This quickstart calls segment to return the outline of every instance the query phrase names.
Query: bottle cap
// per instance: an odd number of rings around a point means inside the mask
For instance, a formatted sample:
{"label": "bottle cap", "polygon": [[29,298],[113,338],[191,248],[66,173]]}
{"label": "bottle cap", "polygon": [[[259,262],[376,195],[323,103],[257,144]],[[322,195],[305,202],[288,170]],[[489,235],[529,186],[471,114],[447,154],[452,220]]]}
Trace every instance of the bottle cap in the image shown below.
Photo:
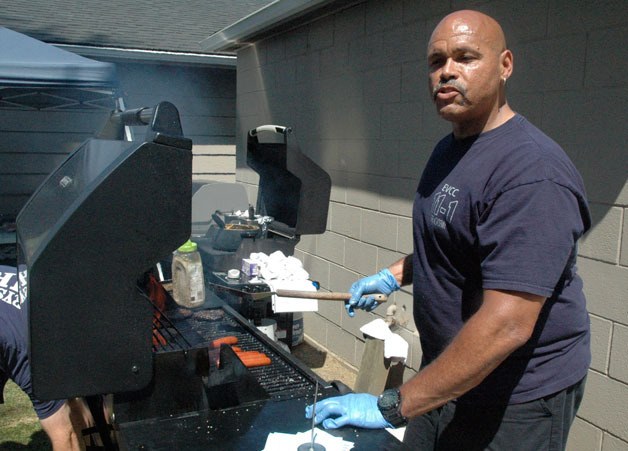
{"label": "bottle cap", "polygon": [[188,239],[184,244],[177,249],[180,252],[186,253],[193,252],[197,250],[197,244]]}

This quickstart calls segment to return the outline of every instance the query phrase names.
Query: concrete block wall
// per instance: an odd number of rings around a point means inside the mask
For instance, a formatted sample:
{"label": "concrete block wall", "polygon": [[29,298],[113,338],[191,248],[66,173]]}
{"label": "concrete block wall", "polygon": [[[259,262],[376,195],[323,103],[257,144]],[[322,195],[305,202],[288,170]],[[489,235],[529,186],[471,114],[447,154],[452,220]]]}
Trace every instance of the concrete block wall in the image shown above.
{"label": "concrete block wall", "polygon": [[[488,1],[369,0],[256,43],[238,52],[237,87],[237,179],[248,186],[251,201],[255,201],[257,177],[245,164],[246,130],[267,123],[292,126],[302,150],[330,173],[333,182],[327,230],[323,235],[303,237],[296,251],[313,278],[321,282],[323,289],[346,291],[357,278],[371,274],[412,250],[411,205],[420,174],[435,142],[451,130],[437,115],[427,93],[426,45],[432,29],[445,13],[464,8],[480,9],[501,21],[515,56],[515,73],[508,83],[509,103],[563,146],[584,177],[593,216],[593,228],[580,244],[579,261],[591,315],[593,359],[584,400],[567,448],[571,451],[628,450],[628,202],[625,101],[628,93],[624,79],[628,57],[628,5],[621,1],[577,2],[566,0]],[[386,308],[348,318],[341,305],[321,302],[319,312],[305,315],[305,334],[357,368],[362,360],[363,339],[358,327],[386,313]],[[413,325],[411,288],[393,295],[400,333],[412,346],[404,377],[411,377],[420,365],[419,331]]]}

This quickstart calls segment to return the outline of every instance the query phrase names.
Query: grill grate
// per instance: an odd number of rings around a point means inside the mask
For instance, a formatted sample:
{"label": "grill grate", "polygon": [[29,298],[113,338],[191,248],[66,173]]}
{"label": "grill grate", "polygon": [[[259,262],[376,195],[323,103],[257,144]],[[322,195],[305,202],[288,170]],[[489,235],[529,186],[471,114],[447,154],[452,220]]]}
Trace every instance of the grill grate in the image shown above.
{"label": "grill grate", "polygon": [[[278,400],[313,395],[315,390],[315,385],[313,381],[292,365],[275,349],[260,340],[252,334],[230,314],[222,308],[194,311],[178,307],[175,311],[159,314],[159,321],[155,323],[153,345],[154,352],[163,352],[189,349],[194,347],[207,346],[212,340],[226,336],[234,336],[238,338],[238,346],[247,351],[259,351],[267,355],[271,360],[271,364],[267,366],[248,368],[272,399]],[[154,345],[156,336],[158,345]],[[162,339],[167,341],[162,344]]]}
{"label": "grill grate", "polygon": [[173,351],[189,349],[192,347],[190,343],[177,329],[173,323],[158,305],[158,301],[151,298],[142,288],[138,287],[139,294],[149,302],[153,309],[152,336],[152,352],[167,351]]}
{"label": "grill grate", "polygon": [[155,307],[156,311],[160,313],[153,316],[152,343],[153,352],[175,351],[180,350],[190,349],[192,346],[185,337],[181,334],[173,323],[161,312]]}

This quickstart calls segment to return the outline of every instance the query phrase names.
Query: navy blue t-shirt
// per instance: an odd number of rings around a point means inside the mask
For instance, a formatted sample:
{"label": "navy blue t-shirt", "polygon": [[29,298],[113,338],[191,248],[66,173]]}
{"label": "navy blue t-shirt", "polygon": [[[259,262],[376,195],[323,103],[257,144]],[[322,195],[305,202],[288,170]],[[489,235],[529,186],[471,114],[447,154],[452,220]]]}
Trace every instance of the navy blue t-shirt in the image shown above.
{"label": "navy blue t-shirt", "polygon": [[[0,266],[0,402],[4,402],[3,395],[4,387],[8,379],[13,380],[30,398],[39,419],[44,419],[52,415],[63,405],[65,401],[40,401],[34,398],[32,392],[30,366],[28,360],[28,352],[26,332],[26,305],[20,301],[25,298],[25,292],[20,296],[19,287],[25,287],[26,277],[25,273],[18,274],[15,267]],[[18,276],[21,280],[18,285]]]}
{"label": "navy blue t-shirt", "polygon": [[483,289],[514,290],[547,297],[532,338],[505,361],[478,386],[460,398],[460,402],[495,403],[521,403],[557,392],[577,382],[585,376],[590,362],[590,340],[589,321],[581,280],[576,271],[577,240],[590,226],[590,217],[582,179],[561,147],[521,116],[517,115],[500,127],[467,139],[455,140],[451,134],[439,142],[425,168],[416,194],[413,211],[414,242],[415,250],[413,263],[414,315],[421,339],[424,367],[436,358],[460,330],[465,322],[480,307]]}

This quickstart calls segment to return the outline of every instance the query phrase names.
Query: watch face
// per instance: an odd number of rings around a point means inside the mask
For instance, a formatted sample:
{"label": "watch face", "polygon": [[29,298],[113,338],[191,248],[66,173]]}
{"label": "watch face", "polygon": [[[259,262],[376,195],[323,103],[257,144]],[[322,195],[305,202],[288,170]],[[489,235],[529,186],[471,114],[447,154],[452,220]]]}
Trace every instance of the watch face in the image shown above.
{"label": "watch face", "polygon": [[407,424],[407,419],[401,415],[400,408],[400,393],[398,389],[389,389],[384,391],[378,400],[378,407],[384,419],[394,427],[402,426]]}
{"label": "watch face", "polygon": [[386,390],[381,395],[378,402],[379,406],[383,409],[388,409],[395,408],[399,401],[399,396],[397,391],[393,390]]}

